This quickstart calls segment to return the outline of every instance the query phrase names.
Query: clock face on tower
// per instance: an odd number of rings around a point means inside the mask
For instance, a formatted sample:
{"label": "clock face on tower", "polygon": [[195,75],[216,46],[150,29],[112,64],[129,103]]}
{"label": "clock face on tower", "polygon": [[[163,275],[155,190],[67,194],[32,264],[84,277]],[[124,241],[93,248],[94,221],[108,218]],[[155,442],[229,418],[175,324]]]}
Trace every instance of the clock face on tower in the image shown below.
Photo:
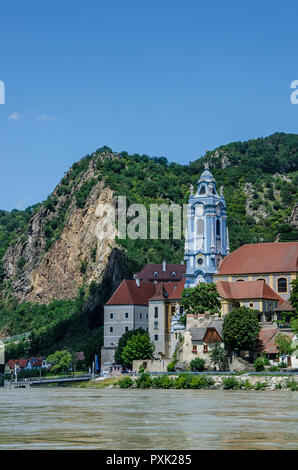
{"label": "clock face on tower", "polygon": [[203,213],[203,207],[200,203],[198,206],[197,204],[195,211],[197,216],[198,215],[202,215]]}

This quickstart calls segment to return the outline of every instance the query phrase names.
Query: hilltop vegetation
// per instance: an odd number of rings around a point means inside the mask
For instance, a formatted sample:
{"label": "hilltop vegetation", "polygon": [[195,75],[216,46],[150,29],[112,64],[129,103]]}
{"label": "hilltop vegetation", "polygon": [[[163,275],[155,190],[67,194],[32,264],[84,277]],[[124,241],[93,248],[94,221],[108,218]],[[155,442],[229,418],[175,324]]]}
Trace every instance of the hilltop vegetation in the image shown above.
{"label": "hilltop vegetation", "polygon": [[[294,204],[298,202],[298,135],[277,133],[271,136],[243,142],[235,142],[207,152],[205,156],[194,161],[188,165],[169,163],[165,157],[150,157],[146,155],[130,155],[126,152],[115,153],[109,147],[104,147],[74,163],[52,194],[42,203],[22,211],[0,211],[0,259],[2,259],[9,245],[26,238],[29,220],[35,210],[45,209],[44,225],[43,230],[46,241],[44,250],[45,254],[60,236],[73,205],[83,210],[93,188],[99,182],[113,190],[115,195],[127,196],[127,206],[133,203],[142,203],[147,207],[152,203],[188,203],[190,183],[195,185],[207,161],[215,178],[218,190],[222,185],[228,209],[228,224],[232,251],[245,243],[265,242],[274,241],[278,236],[281,241],[298,239],[298,232],[287,222]],[[4,282],[4,271],[0,263],[0,285],[3,299],[0,304],[0,329],[8,335],[31,330],[38,336],[50,337],[43,352],[53,352],[52,344],[58,344],[61,350],[67,343],[71,349],[80,350],[86,344],[88,336],[100,326],[93,317],[91,324],[82,310],[90,291],[96,290],[96,285],[85,287],[82,295],[76,300],[54,301],[49,306],[15,302],[10,288],[11,280]],[[117,240],[127,252],[128,268],[131,274],[138,271],[147,263],[159,263],[164,259],[172,263],[180,263],[183,258],[184,240],[170,240]],[[17,261],[18,277],[26,263],[21,256]],[[78,269],[86,272],[86,264],[81,264]],[[71,328],[74,336],[70,340]],[[81,327],[81,336],[77,333]],[[95,260],[96,250],[92,255]]]}

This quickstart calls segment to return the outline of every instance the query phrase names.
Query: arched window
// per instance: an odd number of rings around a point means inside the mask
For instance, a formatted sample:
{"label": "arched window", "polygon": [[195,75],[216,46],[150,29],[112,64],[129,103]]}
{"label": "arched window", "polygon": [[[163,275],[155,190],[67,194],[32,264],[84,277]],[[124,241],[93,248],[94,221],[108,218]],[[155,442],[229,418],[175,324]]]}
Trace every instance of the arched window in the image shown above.
{"label": "arched window", "polygon": [[176,277],[176,272],[172,272],[172,276],[173,278]]}
{"label": "arched window", "polygon": [[197,235],[199,236],[203,236],[204,224],[202,219],[199,219],[197,222]]}
{"label": "arched window", "polygon": [[216,220],[216,235],[219,236],[220,236],[220,220]]}
{"label": "arched window", "polygon": [[244,282],[244,279],[237,279],[236,282]]}
{"label": "arched window", "polygon": [[265,279],[261,278],[258,278],[257,281],[264,281],[265,283]]}
{"label": "arched window", "polygon": [[158,277],[158,273],[156,272],[154,272],[154,277]]}
{"label": "arched window", "polygon": [[278,281],[278,292],[281,293],[287,292],[287,279],[285,278],[279,278]]}
{"label": "arched window", "polygon": [[205,186],[202,186],[200,191],[199,194],[205,194],[206,193],[206,189]]}

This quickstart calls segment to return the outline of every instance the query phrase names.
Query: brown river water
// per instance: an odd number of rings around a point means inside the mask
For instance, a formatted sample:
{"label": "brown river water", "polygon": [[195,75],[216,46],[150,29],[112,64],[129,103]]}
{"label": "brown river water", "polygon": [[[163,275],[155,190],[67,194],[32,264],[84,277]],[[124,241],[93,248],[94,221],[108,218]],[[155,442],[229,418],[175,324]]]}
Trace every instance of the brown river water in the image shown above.
{"label": "brown river water", "polygon": [[182,450],[197,449],[298,449],[298,392],[173,390],[138,390],[88,389],[51,387],[11,390],[0,388],[0,449],[89,449],[128,450],[177,449]]}

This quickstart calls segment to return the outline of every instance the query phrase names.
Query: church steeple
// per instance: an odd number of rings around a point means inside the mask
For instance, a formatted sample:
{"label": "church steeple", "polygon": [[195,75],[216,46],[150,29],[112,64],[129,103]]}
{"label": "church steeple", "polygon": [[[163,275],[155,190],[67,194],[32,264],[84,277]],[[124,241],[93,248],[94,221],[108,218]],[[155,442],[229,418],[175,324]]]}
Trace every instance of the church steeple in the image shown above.
{"label": "church steeple", "polygon": [[226,206],[222,188],[219,195],[217,192],[215,180],[206,163],[205,168],[197,183],[197,190],[195,194],[191,191],[188,206],[188,225],[186,233],[185,248],[185,260],[187,261],[186,280],[186,287],[193,286],[200,282],[212,282],[213,276],[221,259],[229,252],[228,232],[226,226]]}

